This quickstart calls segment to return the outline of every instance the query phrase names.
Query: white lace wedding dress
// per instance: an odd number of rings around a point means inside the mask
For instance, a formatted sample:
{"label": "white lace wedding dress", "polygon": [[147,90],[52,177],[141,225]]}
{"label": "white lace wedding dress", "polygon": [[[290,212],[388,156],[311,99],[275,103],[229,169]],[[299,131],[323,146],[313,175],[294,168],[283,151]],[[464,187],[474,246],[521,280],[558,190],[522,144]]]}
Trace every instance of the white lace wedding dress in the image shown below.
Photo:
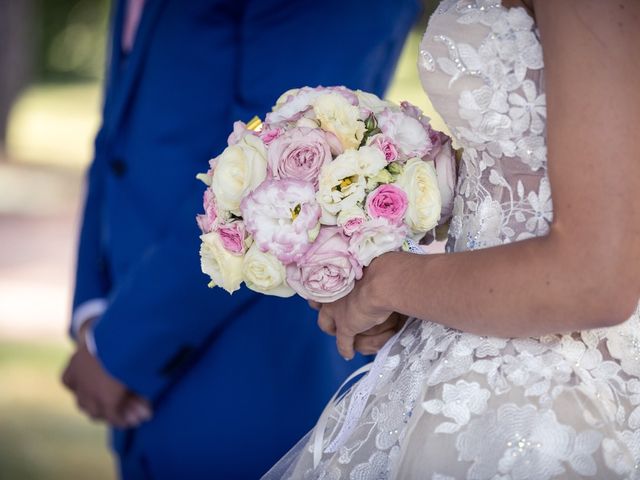
{"label": "white lace wedding dress", "polygon": [[[356,416],[348,407],[354,400],[354,389],[328,407],[324,420],[267,474],[266,478],[321,479],[537,479],[594,477],[599,479],[640,478],[640,311],[626,322],[613,328],[518,339],[483,337],[456,331],[425,320],[411,320],[379,366],[362,413]],[[419,65],[423,85],[464,153],[448,247],[451,252],[484,248],[547,234],[552,216],[552,205],[546,169],[544,68],[541,45],[534,21],[523,8],[505,9],[498,0],[444,0],[431,19],[421,47]]]}

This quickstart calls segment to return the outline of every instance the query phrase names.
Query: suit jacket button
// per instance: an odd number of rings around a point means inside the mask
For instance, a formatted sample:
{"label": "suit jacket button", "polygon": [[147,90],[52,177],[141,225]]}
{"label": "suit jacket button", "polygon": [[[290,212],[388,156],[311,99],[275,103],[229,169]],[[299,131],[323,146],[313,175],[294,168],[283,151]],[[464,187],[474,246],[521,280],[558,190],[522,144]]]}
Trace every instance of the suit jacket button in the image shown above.
{"label": "suit jacket button", "polygon": [[127,167],[126,168],[126,164],[122,159],[118,158],[115,158],[117,159],[112,159],[109,163],[110,168],[113,174],[117,177],[122,177],[125,175]]}

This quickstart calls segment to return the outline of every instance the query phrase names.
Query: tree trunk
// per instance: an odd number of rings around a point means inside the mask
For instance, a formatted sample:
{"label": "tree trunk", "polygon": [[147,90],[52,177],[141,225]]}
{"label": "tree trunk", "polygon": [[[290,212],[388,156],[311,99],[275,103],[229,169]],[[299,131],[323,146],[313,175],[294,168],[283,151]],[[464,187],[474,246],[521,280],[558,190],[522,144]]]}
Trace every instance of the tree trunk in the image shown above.
{"label": "tree trunk", "polygon": [[33,57],[34,17],[33,0],[0,0],[0,160],[6,156],[6,139],[9,115],[12,106],[21,91],[28,83],[32,69]]}

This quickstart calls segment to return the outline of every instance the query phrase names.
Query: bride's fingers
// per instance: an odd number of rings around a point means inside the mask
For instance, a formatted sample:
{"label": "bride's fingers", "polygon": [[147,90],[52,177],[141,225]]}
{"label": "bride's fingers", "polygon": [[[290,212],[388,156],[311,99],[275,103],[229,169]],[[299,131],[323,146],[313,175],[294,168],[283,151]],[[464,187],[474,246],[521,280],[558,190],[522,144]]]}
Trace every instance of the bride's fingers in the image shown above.
{"label": "bride's fingers", "polygon": [[350,334],[344,330],[338,330],[336,333],[336,341],[338,350],[341,356],[346,360],[350,360],[354,357],[355,353],[354,348],[354,336]]}
{"label": "bride's fingers", "polygon": [[311,308],[317,311],[320,311],[322,304],[318,302],[312,300],[308,300],[308,303]]}
{"label": "bride's fingers", "polygon": [[377,353],[391,337],[395,334],[395,330],[389,330],[380,334],[369,336],[361,334],[356,336],[355,339],[354,346],[356,351],[364,355],[372,355]]}
{"label": "bride's fingers", "polygon": [[325,308],[320,308],[318,315],[318,320],[317,322],[320,329],[325,333],[329,335],[336,336],[336,325],[334,320],[330,314],[329,309]]}

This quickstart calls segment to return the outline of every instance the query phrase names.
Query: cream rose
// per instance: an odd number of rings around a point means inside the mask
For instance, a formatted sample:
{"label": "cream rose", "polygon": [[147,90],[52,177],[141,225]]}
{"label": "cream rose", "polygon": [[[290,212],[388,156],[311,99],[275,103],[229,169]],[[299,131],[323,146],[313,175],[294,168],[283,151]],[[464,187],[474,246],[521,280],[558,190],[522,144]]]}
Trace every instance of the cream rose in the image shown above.
{"label": "cream rose", "polygon": [[296,293],[286,282],[286,270],[283,264],[273,255],[261,251],[255,242],[245,255],[242,267],[242,273],[245,284],[250,289],[264,294],[282,297],[290,297]]}
{"label": "cream rose", "polygon": [[405,221],[415,234],[423,234],[436,226],[440,217],[442,204],[436,172],[432,164],[419,159],[415,158],[409,160],[397,180],[396,185],[406,192],[409,202],[405,217]]}
{"label": "cream rose", "polygon": [[358,107],[353,105],[343,96],[334,92],[319,95],[313,102],[313,109],[320,124],[322,129],[334,133],[338,138],[345,149],[357,148],[362,141],[365,130],[364,122],[360,120]]}
{"label": "cream rose", "polygon": [[261,139],[253,135],[247,135],[235,145],[227,147],[220,156],[215,159],[215,166],[211,180],[211,188],[215,192],[218,205],[220,209],[229,211],[235,215],[240,215],[240,204],[243,198],[266,178],[267,170],[266,149]]}
{"label": "cream rose", "polygon": [[235,255],[226,249],[218,232],[213,232],[202,235],[200,238],[202,242],[200,250],[201,264],[202,272],[208,275],[211,279],[210,287],[218,286],[223,288],[230,294],[239,289],[242,282],[242,272],[243,260],[242,256]]}
{"label": "cream rose", "polygon": [[354,207],[365,198],[366,177],[362,172],[358,150],[348,150],[331,162],[325,164],[320,171],[317,199],[322,209],[321,223],[328,225],[336,225],[336,217],[340,211]]}

